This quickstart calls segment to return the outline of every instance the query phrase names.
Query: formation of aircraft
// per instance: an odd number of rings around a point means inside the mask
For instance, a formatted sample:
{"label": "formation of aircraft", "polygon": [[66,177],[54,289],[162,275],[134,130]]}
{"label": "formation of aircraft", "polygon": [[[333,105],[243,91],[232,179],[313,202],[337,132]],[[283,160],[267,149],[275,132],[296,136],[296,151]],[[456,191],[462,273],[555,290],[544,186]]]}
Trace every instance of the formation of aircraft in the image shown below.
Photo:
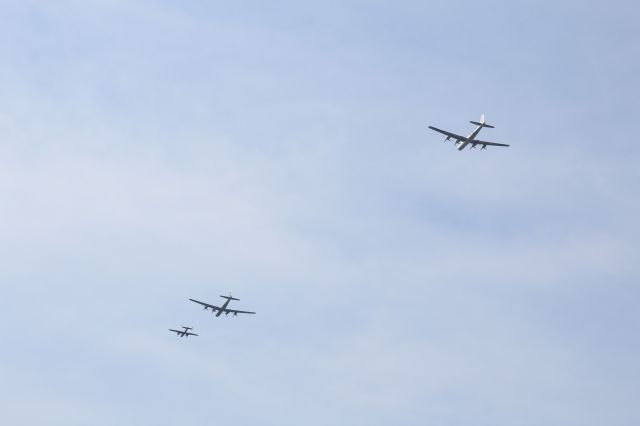
{"label": "formation of aircraft", "polygon": [[204,306],[204,310],[211,309],[212,313],[215,313],[216,317],[218,317],[223,314],[227,315],[231,312],[235,317],[239,314],[255,314],[255,312],[245,311],[230,309],[227,307],[231,300],[239,301],[239,299],[232,297],[230,293],[229,296],[219,296],[226,300],[222,306],[220,307],[203,302],[193,299],[188,299],[191,301],[198,304]]}
{"label": "formation of aircraft", "polygon": [[494,126],[485,123],[485,118],[482,114],[481,117],[480,122],[470,121],[470,123],[478,126],[470,135],[466,137],[431,126],[429,128],[446,136],[445,141],[454,140],[458,150],[462,151],[466,146],[471,145],[471,149],[476,147],[477,145],[481,145],[481,150],[486,149],[487,146],[494,146],[507,147],[511,145],[479,140],[475,138],[483,127],[494,128]]}
{"label": "formation of aircraft", "polygon": [[[476,129],[467,136],[460,135],[431,126],[429,128],[441,134],[445,135],[445,142],[451,140],[455,140],[455,145],[459,151],[470,145],[472,149],[480,145],[482,150],[489,146],[508,147],[511,145],[480,140],[475,138],[483,128],[493,128],[495,127],[486,123],[484,115],[481,115],[480,122],[470,121],[470,123],[476,125]],[[232,297],[230,293],[229,296],[219,296],[227,300],[220,306],[216,306],[208,303],[193,299],[189,300],[204,307],[204,311],[210,309],[212,313],[219,317],[224,313],[227,317],[230,313],[236,316],[239,314],[255,314],[255,312],[238,310],[228,308],[230,301],[239,301],[239,299]],[[180,337],[197,336],[199,335],[189,331],[194,328],[182,326],[183,330],[168,329],[176,334]]]}
{"label": "formation of aircraft", "polygon": [[[255,314],[255,312],[237,310],[233,309],[229,309],[228,306],[231,300],[238,301],[239,299],[232,297],[230,293],[229,296],[219,296],[227,300],[221,306],[217,306],[213,305],[193,299],[188,299],[191,301],[198,304],[204,306],[204,310],[211,309],[212,313],[216,313],[216,317],[218,317],[222,314],[229,315],[227,314],[232,313],[234,317],[240,314]],[[194,329],[191,327],[182,326],[183,330],[169,329],[169,331],[176,333],[180,337],[198,336],[199,335],[189,331]]]}
{"label": "formation of aircraft", "polygon": [[192,333],[188,331],[194,329],[191,327],[182,326],[183,330],[182,331],[173,329],[169,329],[169,331],[174,332],[178,335],[177,336],[181,337],[198,336],[198,334]]}

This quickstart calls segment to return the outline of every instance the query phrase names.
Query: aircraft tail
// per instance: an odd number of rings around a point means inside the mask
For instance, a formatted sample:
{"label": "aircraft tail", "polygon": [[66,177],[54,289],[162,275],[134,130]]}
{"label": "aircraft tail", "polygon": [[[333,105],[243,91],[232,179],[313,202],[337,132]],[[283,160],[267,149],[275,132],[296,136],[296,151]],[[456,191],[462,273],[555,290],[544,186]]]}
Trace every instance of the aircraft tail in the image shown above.
{"label": "aircraft tail", "polygon": [[481,116],[480,122],[472,121],[470,121],[470,123],[483,127],[491,128],[495,128],[494,126],[486,124],[484,114]]}
{"label": "aircraft tail", "polygon": [[228,300],[232,300],[239,301],[240,299],[235,298],[231,296],[231,294],[228,296],[221,295],[219,296]]}

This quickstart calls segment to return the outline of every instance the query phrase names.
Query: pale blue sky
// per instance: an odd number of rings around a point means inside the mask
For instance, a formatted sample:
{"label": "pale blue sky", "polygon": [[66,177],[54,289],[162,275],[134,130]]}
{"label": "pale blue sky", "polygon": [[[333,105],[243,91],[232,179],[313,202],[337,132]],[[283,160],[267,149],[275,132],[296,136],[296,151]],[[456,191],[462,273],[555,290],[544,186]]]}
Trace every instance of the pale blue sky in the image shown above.
{"label": "pale blue sky", "polygon": [[[323,425],[636,425],[640,423],[638,276],[640,196],[636,128],[639,119],[639,7],[633,2],[374,1],[266,2],[7,0],[0,6],[0,239],[1,329],[4,339],[0,356],[0,423],[16,425],[210,424]],[[458,152],[426,127],[430,124],[464,133],[483,112],[496,128],[483,131],[482,138],[513,144],[511,148]],[[236,306],[258,311],[256,317],[214,319],[187,301],[190,297],[213,302],[230,289],[241,300]],[[192,324],[201,337],[186,342],[168,334],[166,328]]]}

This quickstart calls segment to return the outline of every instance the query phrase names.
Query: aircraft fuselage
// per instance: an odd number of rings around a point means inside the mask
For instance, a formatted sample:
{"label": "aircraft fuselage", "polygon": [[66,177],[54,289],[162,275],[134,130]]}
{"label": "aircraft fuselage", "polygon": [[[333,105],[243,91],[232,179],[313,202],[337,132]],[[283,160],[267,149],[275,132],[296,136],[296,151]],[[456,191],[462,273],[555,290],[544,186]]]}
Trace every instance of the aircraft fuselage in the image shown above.
{"label": "aircraft fuselage", "polygon": [[459,145],[457,149],[460,151],[464,149],[471,141],[475,139],[475,138],[482,128],[484,126],[478,126],[476,130],[475,130]]}
{"label": "aircraft fuselage", "polygon": [[216,314],[216,317],[218,317],[224,312],[228,305],[230,301],[231,300],[226,300],[226,301],[220,308]]}

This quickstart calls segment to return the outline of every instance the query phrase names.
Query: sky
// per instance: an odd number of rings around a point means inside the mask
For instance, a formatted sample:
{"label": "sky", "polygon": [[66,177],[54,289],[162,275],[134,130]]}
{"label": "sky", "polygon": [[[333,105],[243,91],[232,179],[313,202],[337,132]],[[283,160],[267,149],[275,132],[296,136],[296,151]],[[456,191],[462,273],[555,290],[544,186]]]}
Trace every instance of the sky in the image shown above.
{"label": "sky", "polygon": [[[640,117],[639,6],[634,2],[538,1],[310,1],[6,0],[0,2],[0,323],[0,423],[15,425],[173,425],[177,424],[352,425],[636,425],[640,423],[640,311],[639,148],[633,134]],[[482,130],[481,139],[511,144],[510,148],[456,151],[427,125],[467,134],[482,113],[495,128]],[[241,300],[231,307],[258,311],[255,316],[216,318],[187,299],[219,303],[228,291]],[[185,341],[167,331],[185,324],[200,335]]]}

